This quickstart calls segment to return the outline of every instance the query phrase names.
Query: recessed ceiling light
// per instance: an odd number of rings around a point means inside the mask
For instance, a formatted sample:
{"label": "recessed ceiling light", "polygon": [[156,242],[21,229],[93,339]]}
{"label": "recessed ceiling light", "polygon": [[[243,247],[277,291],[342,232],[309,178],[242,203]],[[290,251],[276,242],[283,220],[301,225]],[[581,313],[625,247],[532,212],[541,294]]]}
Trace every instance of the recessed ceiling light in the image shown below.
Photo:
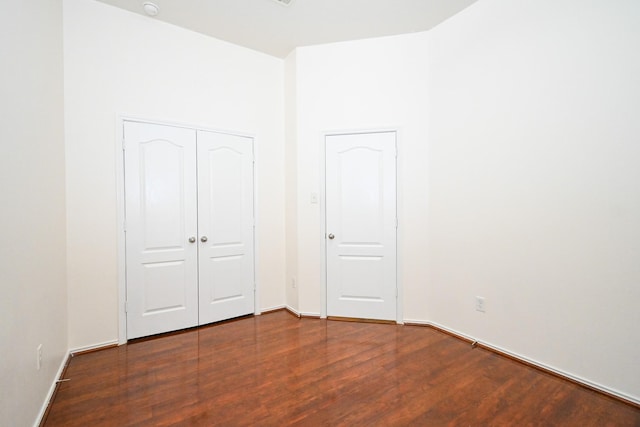
{"label": "recessed ceiling light", "polygon": [[144,11],[147,15],[152,17],[157,16],[159,12],[159,8],[155,3],[149,2],[144,2],[142,6]]}

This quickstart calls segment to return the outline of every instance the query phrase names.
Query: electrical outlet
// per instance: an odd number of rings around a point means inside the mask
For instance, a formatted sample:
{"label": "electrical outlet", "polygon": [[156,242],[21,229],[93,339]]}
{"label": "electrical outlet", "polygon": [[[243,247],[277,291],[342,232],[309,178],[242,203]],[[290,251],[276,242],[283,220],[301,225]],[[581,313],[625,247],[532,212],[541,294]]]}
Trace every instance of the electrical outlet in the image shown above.
{"label": "electrical outlet", "polygon": [[485,298],[480,296],[476,296],[476,311],[483,312],[483,313],[486,312],[485,299]]}
{"label": "electrical outlet", "polygon": [[41,369],[42,361],[43,345],[41,343],[37,348],[37,357],[36,364],[37,370],[40,370]]}
{"label": "electrical outlet", "polygon": [[291,285],[293,289],[294,287],[294,290],[297,286],[296,279],[294,276],[291,280]]}

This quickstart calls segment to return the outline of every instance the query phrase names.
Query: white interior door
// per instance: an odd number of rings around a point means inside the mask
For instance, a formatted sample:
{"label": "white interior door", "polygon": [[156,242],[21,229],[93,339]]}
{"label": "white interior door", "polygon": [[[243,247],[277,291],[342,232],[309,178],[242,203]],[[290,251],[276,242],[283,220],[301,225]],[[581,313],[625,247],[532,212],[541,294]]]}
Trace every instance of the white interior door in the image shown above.
{"label": "white interior door", "polygon": [[378,132],[326,136],[326,232],[327,316],[390,320],[396,320],[396,153],[396,132]]}
{"label": "white interior door", "polygon": [[248,314],[254,313],[254,219],[253,196],[253,143],[252,138],[204,131],[198,131],[198,210],[200,239],[199,244],[199,291],[200,325]]}
{"label": "white interior door", "polygon": [[124,122],[125,153],[126,262],[127,300],[127,339],[135,338],[195,326],[198,322],[197,247],[194,242],[197,235],[196,164],[196,134],[194,130],[144,123]]}

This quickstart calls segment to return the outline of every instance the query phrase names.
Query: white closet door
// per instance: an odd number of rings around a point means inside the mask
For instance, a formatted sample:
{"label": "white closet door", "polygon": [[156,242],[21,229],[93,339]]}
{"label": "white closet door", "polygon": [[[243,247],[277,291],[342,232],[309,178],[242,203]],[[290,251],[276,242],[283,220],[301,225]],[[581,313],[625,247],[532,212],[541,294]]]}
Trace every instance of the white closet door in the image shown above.
{"label": "white closet door", "polygon": [[199,289],[200,325],[248,314],[254,313],[254,218],[253,195],[253,139],[246,137],[203,131],[198,131],[198,192],[199,244]]}
{"label": "white closet door", "polygon": [[326,136],[326,222],[327,242],[326,246],[327,284],[327,314],[331,316],[389,320],[396,320],[396,136],[395,132],[370,133]]}
{"label": "white closet door", "polygon": [[197,233],[196,154],[196,134],[194,130],[146,123],[124,122],[125,154],[127,325],[127,335],[129,339],[195,326],[198,321],[197,247],[195,238]]}

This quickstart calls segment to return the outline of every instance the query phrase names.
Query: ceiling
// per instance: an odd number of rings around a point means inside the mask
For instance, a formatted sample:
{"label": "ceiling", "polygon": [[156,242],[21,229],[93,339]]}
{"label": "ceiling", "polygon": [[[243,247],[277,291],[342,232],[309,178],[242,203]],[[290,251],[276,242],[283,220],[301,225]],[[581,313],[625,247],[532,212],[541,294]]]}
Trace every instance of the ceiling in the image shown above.
{"label": "ceiling", "polygon": [[[150,0],[161,8],[159,14],[154,18],[166,22],[274,56],[284,57],[296,47],[326,43],[425,31],[437,25],[478,0],[292,0],[290,6],[284,6],[273,0]],[[144,15],[142,5],[145,0],[98,0],[104,3]]]}

